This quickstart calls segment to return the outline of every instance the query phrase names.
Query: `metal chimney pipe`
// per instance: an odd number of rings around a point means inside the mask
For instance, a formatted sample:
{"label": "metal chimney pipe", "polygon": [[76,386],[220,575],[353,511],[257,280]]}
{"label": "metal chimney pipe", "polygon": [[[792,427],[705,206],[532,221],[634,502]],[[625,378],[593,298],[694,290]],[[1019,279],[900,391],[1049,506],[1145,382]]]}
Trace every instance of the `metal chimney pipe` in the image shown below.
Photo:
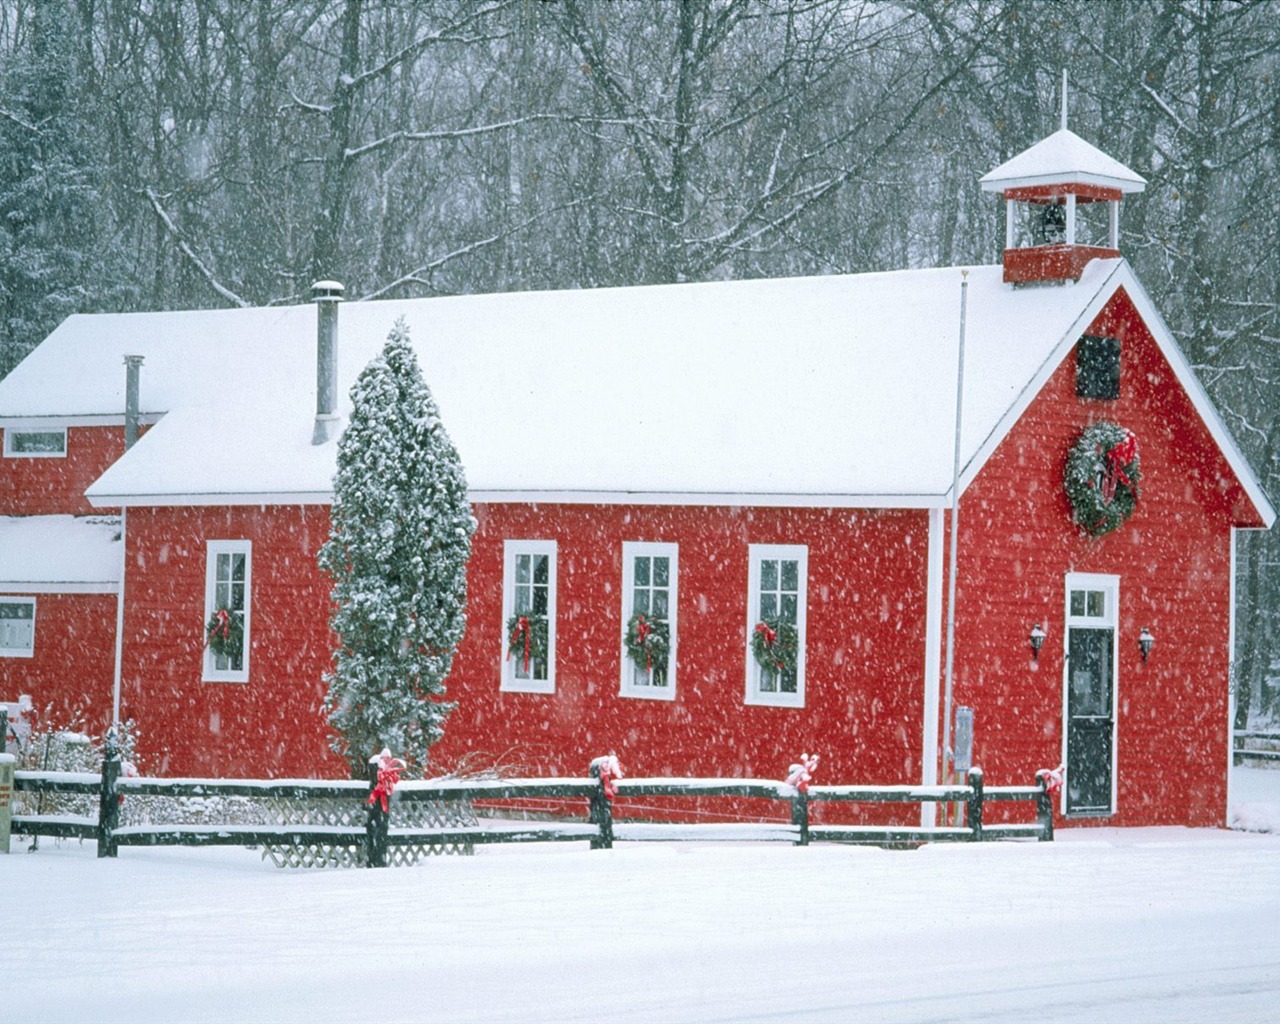
{"label": "metal chimney pipe", "polygon": [[124,355],[124,361],[126,368],[125,433],[125,450],[127,451],[137,442],[140,412],[140,369],[145,357],[138,355]]}
{"label": "metal chimney pipe", "polygon": [[312,441],[313,445],[323,444],[338,436],[340,424],[337,409],[337,385],[338,303],[342,300],[344,289],[340,283],[328,280],[315,282],[311,288],[317,307],[317,395],[316,416]]}

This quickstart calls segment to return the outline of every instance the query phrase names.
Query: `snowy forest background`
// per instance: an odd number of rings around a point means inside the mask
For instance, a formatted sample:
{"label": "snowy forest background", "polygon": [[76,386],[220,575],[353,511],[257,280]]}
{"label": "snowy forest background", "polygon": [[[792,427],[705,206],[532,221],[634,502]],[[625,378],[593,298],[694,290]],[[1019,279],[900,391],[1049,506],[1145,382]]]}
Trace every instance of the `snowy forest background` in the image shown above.
{"label": "snowy forest background", "polygon": [[[1280,3],[1185,0],[1091,3],[1078,0],[700,0],[612,3],[595,0],[0,0],[0,376],[70,312],[298,303],[316,278],[342,280],[351,299],[864,271],[998,262],[1003,205],[976,187],[981,174],[1057,129],[1060,69],[1072,76],[1070,127],[1149,179],[1148,191],[1125,204],[1121,242],[1275,501],[1280,495]],[[1242,535],[1237,665],[1241,716],[1280,717],[1280,680],[1268,680],[1280,635],[1280,532]]]}

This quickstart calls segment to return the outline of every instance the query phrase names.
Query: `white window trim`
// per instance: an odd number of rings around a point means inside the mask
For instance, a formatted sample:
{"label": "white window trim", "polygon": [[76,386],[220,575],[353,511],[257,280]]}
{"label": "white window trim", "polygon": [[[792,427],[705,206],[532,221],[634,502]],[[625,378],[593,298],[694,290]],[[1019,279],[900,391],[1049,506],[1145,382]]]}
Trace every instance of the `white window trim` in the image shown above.
{"label": "white window trim", "polygon": [[[556,664],[557,547],[555,540],[504,540],[500,661],[501,669],[501,691],[551,694],[555,692]],[[542,554],[548,556],[548,641],[547,678],[543,680],[516,678],[514,657],[508,657],[508,640],[506,624],[514,613],[515,557],[522,554]]]}
{"label": "white window trim", "polygon": [[[676,677],[678,634],[678,545],[674,543],[656,542],[624,542],[623,547],[621,659],[620,676],[620,695],[644,699],[674,701],[676,694]],[[626,650],[625,641],[627,626],[633,613],[631,603],[634,586],[634,561],[637,556],[667,557],[670,563],[668,620],[670,638],[667,677],[667,685],[660,687],[636,685],[634,681],[634,665]]]}
{"label": "white window trim", "polygon": [[[1120,576],[1111,574],[1081,573],[1067,573],[1065,577],[1064,594],[1065,627],[1063,631],[1062,722],[1061,764],[1066,765],[1069,722],[1068,714],[1070,661],[1068,656],[1070,631],[1072,627],[1091,628],[1109,628],[1113,631],[1112,652],[1113,678],[1112,708],[1110,816],[1114,816],[1118,810],[1118,733],[1120,701]],[[1073,616],[1069,607],[1072,590],[1097,590],[1105,592],[1106,613],[1103,617]],[[1060,813],[1067,817],[1067,788],[1064,784],[1059,797]]]}
{"label": "white window trim", "polygon": [[[751,544],[749,548],[749,566],[746,627],[745,632],[745,704],[801,708],[805,706],[808,564],[808,545],[779,545]],[[759,690],[760,668],[752,652],[751,637],[759,618],[760,582],[761,562],[767,559],[786,559],[799,561],[799,587],[796,629],[798,636],[797,669],[797,688],[795,693],[767,692]]]}
{"label": "white window trim", "polygon": [[27,658],[34,658],[35,636],[35,626],[37,614],[37,602],[35,596],[24,596],[18,597],[0,596],[0,604],[7,604],[32,605],[32,630],[31,647],[27,649],[0,647],[0,657]]}
{"label": "white window trim", "polygon": [[207,645],[203,647],[203,666],[202,681],[245,683],[249,682],[253,599],[252,580],[252,542],[246,539],[238,540],[208,540],[206,554],[206,584],[204,608],[204,617],[201,623],[201,641],[204,642],[204,629],[215,611],[216,573],[217,556],[221,554],[245,554],[245,604],[243,624],[244,631],[242,668],[238,671],[217,669],[214,655]]}
{"label": "white window trim", "polygon": [[[52,425],[32,423],[19,425],[10,424],[3,429],[4,438],[3,453],[5,458],[65,458],[67,453],[67,428],[62,424]],[[27,452],[14,450],[12,440],[15,434],[27,434],[30,433],[62,434],[62,450],[54,452]]]}

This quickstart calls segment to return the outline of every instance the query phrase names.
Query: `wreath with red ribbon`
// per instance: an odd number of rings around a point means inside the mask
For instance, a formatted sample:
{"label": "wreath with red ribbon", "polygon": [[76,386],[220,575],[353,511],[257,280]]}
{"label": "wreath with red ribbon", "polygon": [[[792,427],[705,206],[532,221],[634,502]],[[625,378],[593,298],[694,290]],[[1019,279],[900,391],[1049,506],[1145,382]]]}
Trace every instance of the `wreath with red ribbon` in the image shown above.
{"label": "wreath with red ribbon", "polygon": [[653,618],[646,614],[637,612],[629,619],[625,640],[627,654],[637,666],[651,672],[656,670],[660,672],[666,669],[670,651],[670,632],[668,622],[662,619]]}
{"label": "wreath with red ribbon", "polygon": [[752,652],[761,668],[765,673],[792,673],[797,669],[798,633],[796,626],[788,620],[778,617],[766,617],[755,625],[751,637]]}
{"label": "wreath with red ribbon", "polygon": [[531,663],[545,662],[548,651],[548,625],[546,616],[528,612],[519,612],[509,618],[506,625],[506,632],[508,643],[508,658],[515,658],[519,660],[525,673],[529,672]]}
{"label": "wreath with red ribbon", "polygon": [[226,608],[219,608],[213,613],[206,626],[206,645],[216,656],[230,658],[238,657],[243,651],[243,623],[241,618]]}
{"label": "wreath with red ribbon", "polygon": [[1067,459],[1064,484],[1072,508],[1074,521],[1091,536],[1101,536],[1115,530],[1132,515],[1140,494],[1141,471],[1136,437],[1131,431],[1113,422],[1103,421],[1085,429],[1072,447]]}

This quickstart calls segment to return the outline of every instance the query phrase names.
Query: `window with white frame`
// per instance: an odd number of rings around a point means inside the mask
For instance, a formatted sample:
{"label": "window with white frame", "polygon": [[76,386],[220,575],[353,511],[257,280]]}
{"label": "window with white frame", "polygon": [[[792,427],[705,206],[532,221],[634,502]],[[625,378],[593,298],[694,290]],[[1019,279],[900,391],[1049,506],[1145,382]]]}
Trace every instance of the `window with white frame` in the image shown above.
{"label": "window with white frame", "polygon": [[34,597],[0,597],[0,657],[34,657],[34,633],[36,602]]}
{"label": "window with white frame", "polygon": [[249,655],[251,620],[251,542],[247,540],[214,540],[208,542],[206,571],[204,681],[247,682],[249,677]]}
{"label": "window with white frame", "polygon": [[677,638],[677,607],[678,547],[670,543],[624,542],[623,546],[621,694],[628,696],[674,700]]}
{"label": "window with white frame", "polygon": [[796,707],[804,706],[805,646],[807,593],[807,545],[751,545],[749,551],[746,703]]}
{"label": "window with white frame", "polygon": [[504,544],[503,626],[503,654],[501,688],[507,690],[543,693],[553,693],[555,680],[556,592],[556,545],[555,541],[507,540]]}
{"label": "window with white frame", "polygon": [[8,427],[4,429],[4,456],[15,458],[65,458],[67,445],[66,428],[45,427],[28,429]]}

